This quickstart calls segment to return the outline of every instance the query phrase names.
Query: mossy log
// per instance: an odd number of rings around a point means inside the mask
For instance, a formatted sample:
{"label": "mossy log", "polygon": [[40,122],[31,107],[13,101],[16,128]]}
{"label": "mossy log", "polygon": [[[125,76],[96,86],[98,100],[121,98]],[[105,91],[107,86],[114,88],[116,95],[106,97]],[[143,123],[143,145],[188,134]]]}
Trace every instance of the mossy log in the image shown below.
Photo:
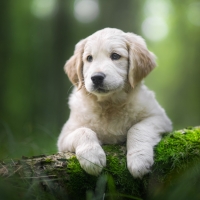
{"label": "mossy log", "polygon": [[[85,199],[89,200],[100,199],[162,199],[167,199],[168,188],[177,184],[179,185],[179,180],[183,183],[189,184],[189,180],[193,179],[192,188],[186,190],[184,185],[181,186],[183,190],[181,193],[185,197],[192,194],[199,195],[197,199],[200,197],[199,189],[200,173],[200,127],[194,128],[188,128],[170,133],[164,136],[160,143],[155,148],[155,161],[151,173],[146,175],[141,179],[134,179],[129,172],[126,166],[126,149],[125,145],[107,145],[103,146],[107,156],[107,165],[103,170],[102,174],[98,177],[89,175],[81,168],[79,163],[76,158],[75,154],[71,153],[59,153],[47,156],[46,155],[36,156],[29,158],[23,157],[19,160],[0,161],[0,193],[7,195],[7,188],[9,188],[8,193],[16,194],[12,199],[33,199]],[[187,191],[187,194],[183,193]],[[173,199],[171,196],[169,199]]]}

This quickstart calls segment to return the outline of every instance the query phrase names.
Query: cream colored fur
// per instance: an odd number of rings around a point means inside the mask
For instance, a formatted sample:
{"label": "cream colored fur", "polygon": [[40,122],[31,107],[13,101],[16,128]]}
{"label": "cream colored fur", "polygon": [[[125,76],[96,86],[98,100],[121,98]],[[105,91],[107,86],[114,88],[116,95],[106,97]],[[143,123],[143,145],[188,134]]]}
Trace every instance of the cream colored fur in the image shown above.
{"label": "cream colored fur", "polygon": [[[141,37],[132,33],[125,33],[121,30],[110,28],[105,28],[82,40],[76,46],[74,54],[66,63],[65,70],[75,87],[69,99],[69,106],[71,111],[70,116],[63,128],[58,140],[58,147],[59,151],[66,151],[75,152],[78,159],[83,169],[90,174],[94,175],[98,175],[106,165],[106,156],[101,146],[103,144],[114,144],[127,142],[127,166],[131,174],[135,177],[140,177],[149,172],[153,162],[153,148],[160,140],[163,133],[168,132],[172,130],[172,125],[165,112],[157,102],[153,93],[143,84],[142,80],[155,66],[155,55],[148,50],[144,41]],[[103,92],[98,91],[94,86],[91,77],[98,72],[105,73],[105,78],[103,82]],[[113,53],[120,55],[120,59],[114,60],[110,58]],[[90,54],[94,59],[90,62],[86,59]]]}

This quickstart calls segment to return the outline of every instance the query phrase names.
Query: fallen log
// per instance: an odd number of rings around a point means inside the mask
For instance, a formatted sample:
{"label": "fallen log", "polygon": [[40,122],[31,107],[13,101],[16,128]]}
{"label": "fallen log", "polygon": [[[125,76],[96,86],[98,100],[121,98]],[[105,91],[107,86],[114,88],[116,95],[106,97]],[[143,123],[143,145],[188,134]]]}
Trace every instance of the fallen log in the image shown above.
{"label": "fallen log", "polygon": [[[181,183],[189,184],[190,180],[196,181],[200,179],[200,127],[192,127],[173,132],[164,136],[160,143],[155,148],[155,163],[150,174],[145,175],[142,179],[134,179],[129,172],[126,165],[126,149],[125,145],[107,145],[103,146],[107,157],[107,165],[103,170],[99,177],[88,175],[80,166],[75,154],[67,152],[65,153],[59,153],[52,155],[46,155],[34,156],[30,158],[24,157],[18,160],[8,160],[0,162],[0,195],[4,195],[8,199],[16,199],[49,199],[85,199],[89,200],[100,199],[158,199],[163,195],[162,200],[170,195],[169,188],[174,187],[179,187],[179,181],[182,180]],[[192,194],[199,195],[200,188],[195,188],[200,184],[193,184]],[[185,190],[181,192],[184,196],[191,195],[190,191],[186,194],[183,192],[189,190]]]}

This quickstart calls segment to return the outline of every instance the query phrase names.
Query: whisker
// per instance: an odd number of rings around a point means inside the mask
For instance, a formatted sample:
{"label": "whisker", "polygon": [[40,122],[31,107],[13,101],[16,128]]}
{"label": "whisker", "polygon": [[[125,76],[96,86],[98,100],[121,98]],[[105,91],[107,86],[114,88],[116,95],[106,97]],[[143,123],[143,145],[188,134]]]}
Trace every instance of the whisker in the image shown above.
{"label": "whisker", "polygon": [[68,95],[72,87],[73,89],[74,85],[72,84],[67,91],[67,95]]}
{"label": "whisker", "polygon": [[[72,87],[73,89],[74,85],[72,84],[67,91],[67,94],[69,94],[69,93]],[[84,83],[84,80],[80,81],[79,81],[75,83],[75,85],[79,85],[80,82]],[[84,84],[83,83],[83,85],[84,85]]]}

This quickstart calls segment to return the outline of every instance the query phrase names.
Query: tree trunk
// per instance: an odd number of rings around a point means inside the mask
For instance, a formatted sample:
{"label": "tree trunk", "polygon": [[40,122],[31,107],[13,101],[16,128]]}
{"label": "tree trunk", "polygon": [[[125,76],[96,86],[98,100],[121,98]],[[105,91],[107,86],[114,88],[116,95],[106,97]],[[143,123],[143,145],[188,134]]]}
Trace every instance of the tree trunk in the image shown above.
{"label": "tree trunk", "polygon": [[194,128],[189,128],[173,132],[163,137],[161,141],[155,148],[155,162],[150,174],[145,175],[142,179],[134,179],[129,172],[126,166],[126,149],[125,145],[107,145],[103,146],[107,156],[107,165],[103,170],[102,174],[98,177],[89,175],[81,168],[79,163],[76,158],[75,154],[71,153],[59,153],[52,155],[48,155],[34,156],[30,158],[24,157],[19,160],[0,161],[0,193],[8,195],[5,188],[9,187],[10,195],[23,199],[98,199],[129,199],[136,199],[162,196],[164,191],[166,192],[168,188],[181,178],[186,177],[184,180],[188,180],[186,174],[192,174],[193,179],[200,178],[199,167],[200,155],[200,127]]}

